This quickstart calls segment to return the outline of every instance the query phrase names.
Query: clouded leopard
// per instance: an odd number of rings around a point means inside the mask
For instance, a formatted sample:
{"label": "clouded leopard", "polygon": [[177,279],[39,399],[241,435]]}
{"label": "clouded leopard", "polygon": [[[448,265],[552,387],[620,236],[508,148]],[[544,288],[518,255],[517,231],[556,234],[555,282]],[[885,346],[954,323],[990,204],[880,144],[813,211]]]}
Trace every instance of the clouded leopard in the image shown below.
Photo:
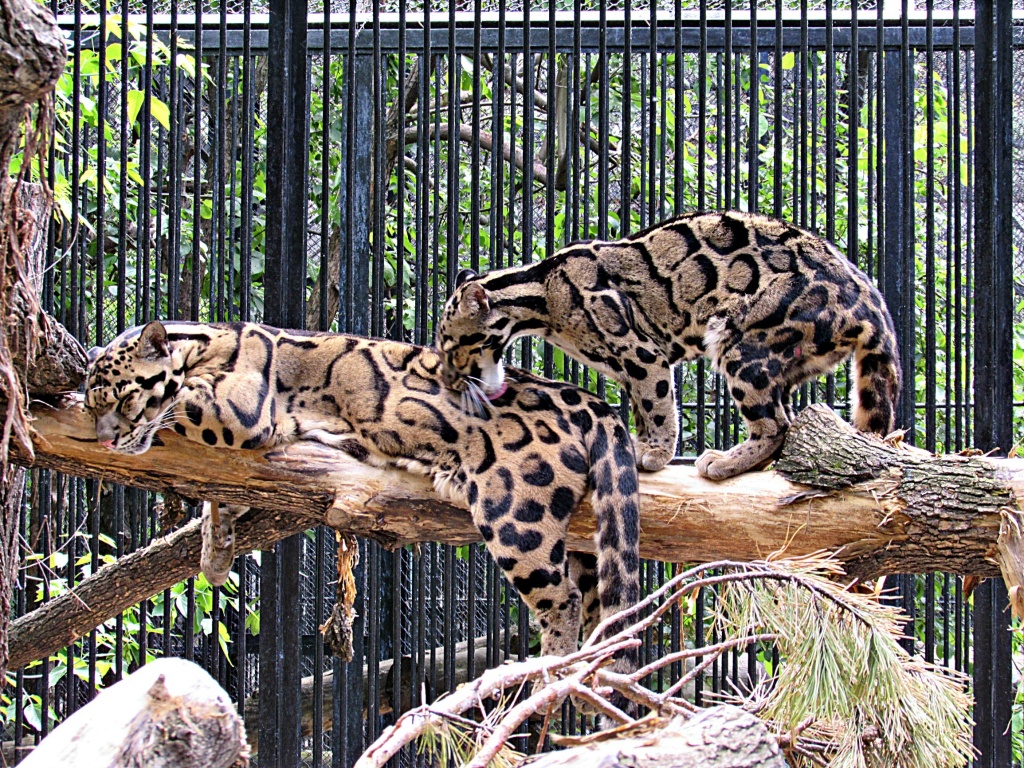
{"label": "clouded leopard", "polygon": [[435,345],[442,357],[445,383],[457,390],[477,389],[488,395],[504,384],[502,353],[511,340],[526,334],[540,335],[580,361],[624,385],[630,397],[637,431],[637,459],[642,469],[658,470],[675,455],[678,433],[672,365],[706,355],[723,376],[747,426],[749,439],[725,452],[707,450],[697,461],[697,469],[708,478],[721,479],[767,464],[779,450],[792,417],[791,392],[798,385],[828,371],[854,353],[856,384],[852,392],[854,424],[860,429],[884,434],[892,429],[900,376],[893,324],[880,294],[867,277],[825,240],[777,219],[740,212],[683,215],[614,242],[595,241],[575,243],[539,262],[480,275],[464,269],[438,327]]}
{"label": "clouded leopard", "polygon": [[[598,397],[568,384],[550,382],[520,371],[502,394],[467,415],[459,398],[440,384],[440,361],[433,349],[342,335],[289,332],[254,324],[153,323],[124,332],[105,348],[92,350],[85,403],[96,422],[97,440],[112,450],[135,455],[149,449],[159,428],[170,427],[191,440],[225,448],[257,449],[297,440],[313,440],[337,447],[368,463],[396,466],[430,475],[438,491],[467,504],[492,556],[537,616],[542,628],[542,652],[563,655],[576,649],[582,613],[590,630],[598,619],[635,603],[639,597],[638,524],[638,484],[632,442],[618,414]],[[564,550],[568,519],[588,490],[597,520],[596,555],[571,556]],[[231,557],[224,563],[203,562],[223,584]],[[631,650],[615,663],[622,670],[636,664]]]}

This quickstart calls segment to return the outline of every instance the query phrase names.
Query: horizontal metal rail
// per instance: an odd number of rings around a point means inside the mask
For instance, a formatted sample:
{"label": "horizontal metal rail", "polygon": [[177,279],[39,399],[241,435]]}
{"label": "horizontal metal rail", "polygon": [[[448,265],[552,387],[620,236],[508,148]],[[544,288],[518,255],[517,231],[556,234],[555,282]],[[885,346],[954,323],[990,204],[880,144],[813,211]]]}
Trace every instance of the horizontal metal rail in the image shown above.
{"label": "horizontal metal rail", "polygon": [[[673,14],[658,14],[655,20],[657,50],[696,52],[704,45],[711,52],[723,51],[729,43],[735,51],[752,47],[749,11],[735,11],[727,25],[721,11],[707,13],[703,33],[699,14],[682,13],[677,24]],[[584,52],[607,51],[620,54],[629,42],[631,49],[650,49],[652,25],[648,10],[631,13],[628,35],[623,12],[608,12],[603,28],[595,11],[579,14],[579,48]],[[524,26],[522,13],[507,13],[502,27],[497,13],[482,13],[479,29],[471,13],[454,13],[454,46],[461,53],[474,51],[477,43],[485,50],[498,48],[501,34],[508,49],[523,48]],[[901,17],[883,15],[881,31],[875,11],[857,13],[858,34],[857,45],[860,50],[900,50],[904,42]],[[203,50],[214,56],[220,47],[224,35],[227,54],[236,55],[244,49],[244,16],[229,13],[223,21],[217,13],[204,13],[200,21]],[[408,13],[403,27],[397,13],[380,14],[379,50],[395,54],[403,43],[407,49],[423,48],[424,22],[423,13]],[[810,12],[806,25],[806,45],[811,49],[825,49],[828,31],[832,32],[832,45],[835,51],[848,51],[852,46],[851,13],[836,11],[829,28],[823,12]],[[959,22],[959,48],[974,48],[974,11],[964,10],[956,21],[951,11],[936,11],[931,29],[933,50],[950,50],[954,47],[956,26]],[[576,18],[573,13],[555,12],[555,50],[560,53],[572,52],[576,45]],[[788,51],[802,48],[804,29],[798,12],[784,12],[781,19],[782,47]],[[530,13],[529,47],[537,51],[549,49],[550,24],[546,10]],[[332,14],[330,18],[330,51],[347,52],[350,42],[350,14]],[[907,15],[907,43],[911,49],[926,49],[929,30],[925,13],[913,12]],[[756,47],[762,51],[774,47],[778,28],[774,12],[758,12]],[[451,14],[432,14],[429,20],[431,48],[449,50]],[[267,51],[269,15],[256,13],[250,17],[250,51],[259,54]],[[355,15],[355,50],[370,52],[375,48],[369,13]],[[313,52],[324,48],[324,14],[308,15],[308,47]],[[196,15],[180,14],[177,19],[177,35],[184,41],[195,44]],[[159,37],[166,40],[172,26],[169,14],[154,15],[153,28]],[[1024,48],[1024,10],[1014,13],[1014,46]],[[82,16],[83,29],[98,29],[98,15]],[[95,48],[98,33],[82,34],[82,47]],[[73,30],[75,19],[67,14],[57,17],[62,29]]]}

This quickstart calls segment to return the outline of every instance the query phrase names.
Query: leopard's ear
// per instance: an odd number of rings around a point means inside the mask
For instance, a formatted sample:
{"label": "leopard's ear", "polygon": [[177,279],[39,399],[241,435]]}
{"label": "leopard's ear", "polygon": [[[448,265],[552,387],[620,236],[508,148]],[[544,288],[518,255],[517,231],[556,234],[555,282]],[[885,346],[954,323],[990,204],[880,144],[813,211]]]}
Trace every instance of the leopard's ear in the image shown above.
{"label": "leopard's ear", "polygon": [[461,287],[465,282],[478,276],[477,272],[472,269],[467,268],[462,270],[457,274],[455,282],[455,288]]}
{"label": "leopard's ear", "polygon": [[140,335],[135,354],[140,359],[150,361],[157,361],[169,357],[170,353],[169,341],[166,330],[162,323],[158,321],[150,321],[143,329]]}
{"label": "leopard's ear", "polygon": [[485,314],[489,311],[489,299],[487,291],[482,286],[477,283],[472,283],[466,287],[460,299],[459,304],[459,313],[465,316],[473,318],[481,316]]}

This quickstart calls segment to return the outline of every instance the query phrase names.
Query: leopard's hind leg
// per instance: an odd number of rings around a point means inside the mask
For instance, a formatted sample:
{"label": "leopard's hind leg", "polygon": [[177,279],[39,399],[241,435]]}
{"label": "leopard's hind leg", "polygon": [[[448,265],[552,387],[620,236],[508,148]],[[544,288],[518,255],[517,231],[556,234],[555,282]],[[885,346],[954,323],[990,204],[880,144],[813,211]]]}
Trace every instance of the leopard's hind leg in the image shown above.
{"label": "leopard's hind leg", "polygon": [[[516,499],[513,493],[516,482],[508,468],[500,467],[475,490],[470,491],[472,516],[492,557],[535,615],[541,627],[541,652],[546,655],[566,655],[578,649],[582,597],[579,589],[569,576],[569,563],[565,549],[567,514],[560,518],[551,511],[557,501],[550,498],[543,504],[534,491],[533,498]],[[563,486],[556,491],[574,498],[557,500],[560,512],[574,509],[582,493],[573,493]]]}

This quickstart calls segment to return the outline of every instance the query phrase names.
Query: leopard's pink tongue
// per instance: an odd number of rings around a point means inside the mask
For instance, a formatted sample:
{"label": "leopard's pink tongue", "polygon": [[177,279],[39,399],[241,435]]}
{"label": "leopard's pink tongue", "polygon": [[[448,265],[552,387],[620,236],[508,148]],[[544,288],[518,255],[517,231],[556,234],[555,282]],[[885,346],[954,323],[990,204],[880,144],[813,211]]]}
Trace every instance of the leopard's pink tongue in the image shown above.
{"label": "leopard's pink tongue", "polygon": [[505,394],[507,388],[507,384],[503,381],[498,390],[493,393],[487,395],[489,400],[494,401],[498,399]]}

